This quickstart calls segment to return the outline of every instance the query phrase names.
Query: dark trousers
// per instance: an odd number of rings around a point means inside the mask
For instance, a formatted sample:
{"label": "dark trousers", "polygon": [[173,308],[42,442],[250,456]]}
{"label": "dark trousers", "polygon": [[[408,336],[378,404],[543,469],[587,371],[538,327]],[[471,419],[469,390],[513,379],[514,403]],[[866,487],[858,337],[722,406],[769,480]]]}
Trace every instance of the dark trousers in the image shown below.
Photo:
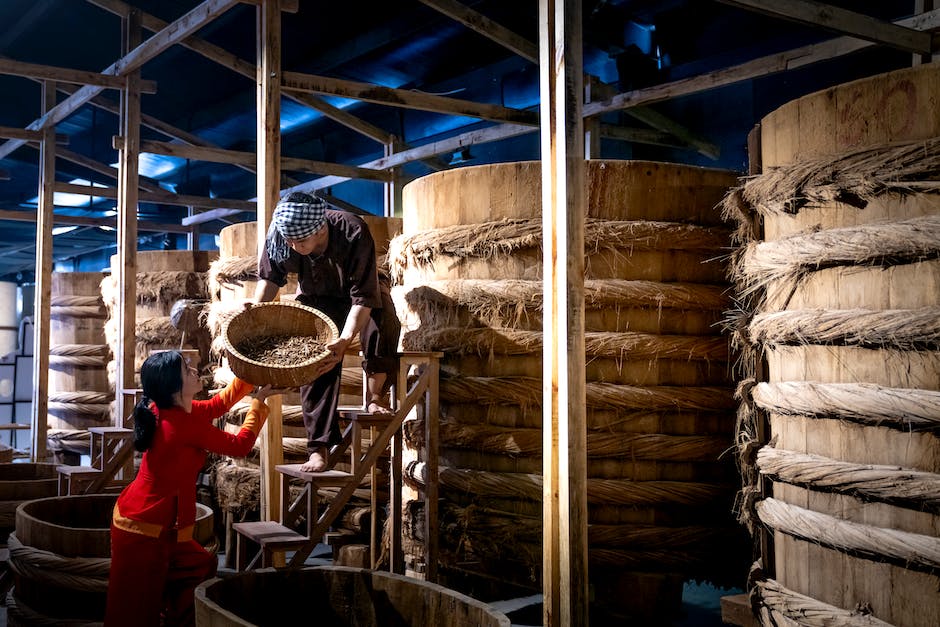
{"label": "dark trousers", "polygon": [[[304,422],[308,437],[307,448],[312,453],[318,448],[331,446],[339,442],[341,437],[337,410],[341,385],[342,367],[341,361],[336,367],[300,389]],[[400,323],[388,292],[383,290],[383,308],[373,310],[369,320],[360,333],[360,341],[364,357],[363,368],[367,374],[386,373],[386,388],[396,381],[398,370],[397,344],[400,331]],[[330,314],[340,329],[345,322],[345,314],[338,316]]]}

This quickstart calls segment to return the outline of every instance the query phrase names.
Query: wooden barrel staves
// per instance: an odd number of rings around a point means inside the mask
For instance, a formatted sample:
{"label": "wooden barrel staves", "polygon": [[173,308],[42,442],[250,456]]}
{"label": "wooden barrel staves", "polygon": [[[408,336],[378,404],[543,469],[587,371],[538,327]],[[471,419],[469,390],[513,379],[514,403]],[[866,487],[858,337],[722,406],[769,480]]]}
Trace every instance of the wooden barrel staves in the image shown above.
{"label": "wooden barrel staves", "polygon": [[5,542],[7,536],[15,527],[15,513],[18,506],[26,501],[56,496],[58,488],[58,475],[56,471],[57,464],[49,463],[2,463],[0,467],[0,542]]}
{"label": "wooden barrel staves", "polygon": [[105,321],[107,314],[100,292],[101,273],[81,272],[57,272],[52,274],[51,301],[49,374],[48,427],[52,430],[84,430],[91,426],[104,426],[109,424],[109,405],[114,396],[108,384],[107,371],[109,349],[105,337]]}
{"label": "wooden barrel staves", "polygon": [[[714,206],[737,180],[733,172],[649,162],[589,161],[587,165],[585,319],[590,577],[596,593],[595,608],[638,617],[678,610],[684,578],[740,583],[748,552],[746,536],[730,515],[736,488],[733,461],[721,454],[732,445],[734,409],[727,340],[716,325],[727,307],[724,256],[730,243],[730,230],[723,227]],[[541,574],[542,339],[541,170],[538,161],[458,168],[421,178],[404,187],[404,235],[392,241],[391,261],[405,350],[443,351],[440,400],[442,527],[442,567],[465,567],[510,583],[536,585]],[[405,439],[413,458],[422,445],[423,424],[408,422]],[[415,487],[423,485],[422,464],[414,458],[406,475]],[[412,560],[421,561],[419,527],[408,525],[414,545],[408,548]]]}
{"label": "wooden barrel staves", "polygon": [[297,601],[303,598],[305,607],[316,608],[316,624],[325,627],[382,627],[386,626],[407,627],[454,627],[468,625],[479,627],[509,627],[510,621],[505,615],[478,601],[449,589],[409,577],[365,569],[333,566],[282,570],[266,569],[248,572],[224,579],[214,579],[200,585],[196,591],[196,625],[217,627],[270,626],[288,625],[296,622],[298,614]]}
{"label": "wooden barrel staves", "polygon": [[[209,331],[203,326],[192,326],[187,329],[178,329],[171,318],[174,305],[179,301],[195,302],[208,300],[207,275],[210,263],[219,255],[214,251],[172,251],[145,251],[137,254],[135,321],[135,372],[139,374],[140,366],[153,350],[180,349],[199,350],[201,358],[200,362],[204,367],[209,361]],[[109,314],[105,328],[107,339],[113,353],[117,349],[118,329],[116,276],[112,275],[102,281],[100,289]],[[112,387],[114,383],[116,361],[109,364]],[[117,256],[111,256],[112,267],[118,263]]]}
{"label": "wooden barrel staves", "polygon": [[[101,625],[104,617],[110,560],[110,521],[117,495],[88,495],[36,499],[22,504],[16,510],[16,531],[9,536],[9,566],[14,574],[14,587],[7,599],[8,625],[15,626],[64,624]],[[213,511],[205,506],[197,503],[197,518],[193,537],[212,553],[218,548],[213,528]]]}
{"label": "wooden barrel staves", "polygon": [[739,219],[742,244],[736,254],[735,272],[740,302],[737,336],[749,349],[750,378],[743,387],[741,442],[747,450],[745,513],[755,531],[770,529],[763,542],[762,569],[753,571],[750,585],[765,624],[785,617],[799,622],[804,608],[834,621],[847,616],[905,626],[940,625],[940,259],[940,189],[936,184],[940,163],[940,66],[930,64],[849,83],[795,100],[768,115],[760,124],[763,172],[725,198],[725,210]]}

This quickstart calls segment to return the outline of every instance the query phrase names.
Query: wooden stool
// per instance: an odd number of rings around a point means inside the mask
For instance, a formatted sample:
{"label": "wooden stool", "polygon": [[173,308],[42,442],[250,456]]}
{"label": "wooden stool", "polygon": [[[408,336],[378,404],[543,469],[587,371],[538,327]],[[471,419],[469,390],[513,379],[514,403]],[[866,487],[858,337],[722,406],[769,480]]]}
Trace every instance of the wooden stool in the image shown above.
{"label": "wooden stool", "polygon": [[[236,569],[240,571],[249,570],[259,566],[263,568],[275,565],[274,558],[276,553],[291,550],[296,550],[306,544],[308,538],[276,522],[269,521],[233,523],[232,527],[236,534]],[[251,553],[255,553],[253,557],[248,559]],[[255,546],[260,549],[255,552]]]}
{"label": "wooden stool", "polygon": [[97,478],[102,474],[99,469],[89,466],[79,466],[61,465],[57,466],[58,480],[58,496],[66,496],[76,494],[83,494],[85,489]]}

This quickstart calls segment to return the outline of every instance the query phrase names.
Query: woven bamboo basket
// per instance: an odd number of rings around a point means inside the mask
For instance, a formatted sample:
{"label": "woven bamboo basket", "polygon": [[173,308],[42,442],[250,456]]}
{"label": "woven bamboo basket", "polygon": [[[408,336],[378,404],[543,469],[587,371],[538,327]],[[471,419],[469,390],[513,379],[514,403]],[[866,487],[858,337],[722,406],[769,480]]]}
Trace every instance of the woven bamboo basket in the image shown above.
{"label": "woven bamboo basket", "polygon": [[237,314],[223,324],[222,333],[231,371],[238,377],[256,385],[271,385],[276,388],[292,388],[308,384],[315,379],[320,363],[330,355],[329,351],[325,350],[313,357],[293,365],[285,366],[259,362],[248,358],[236,350],[235,346],[247,337],[258,336],[288,335],[293,336],[314,335],[326,345],[339,337],[339,332],[334,322],[319,310],[292,302],[258,303]]}

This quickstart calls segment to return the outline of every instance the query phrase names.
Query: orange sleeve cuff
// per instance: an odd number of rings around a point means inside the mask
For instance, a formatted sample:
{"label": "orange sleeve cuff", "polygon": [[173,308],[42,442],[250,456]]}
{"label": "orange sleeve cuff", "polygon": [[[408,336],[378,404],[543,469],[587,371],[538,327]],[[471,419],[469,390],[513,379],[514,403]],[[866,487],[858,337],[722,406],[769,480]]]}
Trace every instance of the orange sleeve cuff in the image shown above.
{"label": "orange sleeve cuff", "polygon": [[269,412],[268,406],[262,401],[258,399],[252,399],[251,405],[248,411],[245,419],[242,425],[242,429],[246,429],[252,432],[257,437],[264,425]]}
{"label": "orange sleeve cuff", "polygon": [[235,377],[231,383],[217,395],[221,398],[221,402],[225,407],[230,409],[235,403],[254,390],[255,386],[245,381]]}

